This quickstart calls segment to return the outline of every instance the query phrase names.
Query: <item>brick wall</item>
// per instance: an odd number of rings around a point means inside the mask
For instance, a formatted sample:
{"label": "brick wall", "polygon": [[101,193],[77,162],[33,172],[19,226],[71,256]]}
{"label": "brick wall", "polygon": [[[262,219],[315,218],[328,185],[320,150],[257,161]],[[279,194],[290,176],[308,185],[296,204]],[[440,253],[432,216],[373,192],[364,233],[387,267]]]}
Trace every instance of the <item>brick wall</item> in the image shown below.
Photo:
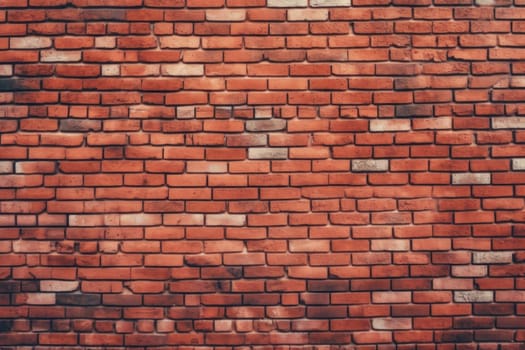
{"label": "brick wall", "polygon": [[284,0],[1,0],[0,5],[0,341],[1,349],[144,348],[263,349],[302,349],[317,345],[334,345],[336,349],[383,350],[523,350],[525,337],[525,6],[524,0],[353,0]]}

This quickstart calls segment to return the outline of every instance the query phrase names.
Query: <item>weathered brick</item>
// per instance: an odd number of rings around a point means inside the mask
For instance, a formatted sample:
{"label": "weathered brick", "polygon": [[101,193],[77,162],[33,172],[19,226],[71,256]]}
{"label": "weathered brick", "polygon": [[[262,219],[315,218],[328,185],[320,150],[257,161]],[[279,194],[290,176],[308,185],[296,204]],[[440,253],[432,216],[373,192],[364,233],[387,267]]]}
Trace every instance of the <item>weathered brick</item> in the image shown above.
{"label": "weathered brick", "polygon": [[204,66],[200,64],[188,64],[179,63],[179,64],[161,65],[161,71],[163,75],[172,76],[200,76],[204,74]]}
{"label": "weathered brick", "polygon": [[473,252],[473,263],[478,264],[501,264],[512,263],[512,252]]}
{"label": "weathered brick", "polygon": [[516,158],[512,160],[512,169],[518,171],[525,170],[525,158]]}
{"label": "weathered brick", "polygon": [[494,291],[454,291],[454,301],[458,303],[477,303],[492,302],[494,298]]}
{"label": "weathered brick", "polygon": [[453,173],[452,176],[452,184],[458,185],[473,184],[491,184],[491,175],[488,173]]}
{"label": "weathered brick", "polygon": [[246,122],[246,130],[251,132],[272,131],[276,131],[285,130],[287,124],[286,120],[280,119],[262,119],[260,120],[251,120]]}
{"label": "weathered brick", "polygon": [[351,0],[310,0],[310,6],[313,7],[341,7],[350,6],[351,4]]}
{"label": "weathered brick", "polygon": [[269,8],[270,7],[307,7],[308,1],[309,0],[268,0],[267,4]]}
{"label": "weathered brick", "polygon": [[352,171],[357,172],[383,172],[388,171],[389,165],[389,161],[385,159],[367,159],[365,160],[352,160]]}
{"label": "weathered brick", "polygon": [[249,159],[287,159],[288,155],[288,148],[250,148],[248,151],[248,155]]}
{"label": "weathered brick", "polygon": [[493,118],[492,119],[492,127],[495,129],[521,129],[525,128],[525,117],[495,117]]}

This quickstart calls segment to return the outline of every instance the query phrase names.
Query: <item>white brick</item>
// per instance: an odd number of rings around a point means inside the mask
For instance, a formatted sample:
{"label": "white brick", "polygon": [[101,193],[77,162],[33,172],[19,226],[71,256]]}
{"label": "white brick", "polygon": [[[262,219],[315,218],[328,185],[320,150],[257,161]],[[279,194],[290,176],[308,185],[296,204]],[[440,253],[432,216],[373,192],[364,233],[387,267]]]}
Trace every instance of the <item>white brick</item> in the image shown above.
{"label": "white brick", "polygon": [[249,151],[249,159],[287,159],[288,155],[288,149],[286,148],[250,148]]}
{"label": "white brick", "polygon": [[288,11],[287,17],[289,21],[324,21],[328,20],[328,10],[324,9],[292,9]]}
{"label": "white brick", "polygon": [[512,259],[513,253],[511,252],[473,252],[473,262],[476,264],[499,264],[512,263]]}
{"label": "white brick", "polygon": [[119,76],[120,74],[120,66],[116,64],[105,64],[107,65],[102,65],[102,75],[105,76]]}
{"label": "white brick", "polygon": [[201,64],[188,64],[180,63],[178,64],[172,64],[162,65],[161,69],[163,75],[172,76],[202,76],[204,73],[204,66]]}
{"label": "white brick", "polygon": [[410,329],[412,328],[411,319],[409,318],[378,318],[372,320],[372,325],[374,329],[379,330],[393,330]]}
{"label": "white brick", "polygon": [[479,184],[491,184],[491,177],[490,173],[456,173],[452,175],[452,183],[456,185]]}
{"label": "white brick", "polygon": [[407,131],[411,130],[411,123],[409,119],[376,119],[370,121],[370,131],[376,131],[380,132],[385,131]]}
{"label": "white brick", "polygon": [[43,280],[41,281],[40,282],[40,290],[46,292],[68,292],[75,291],[79,286],[79,282],[77,281],[70,281],[48,280]]}
{"label": "white brick", "polygon": [[40,56],[41,54],[41,62],[78,62],[81,60],[81,51],[63,51],[47,50],[45,51],[41,51]]}
{"label": "white brick", "polygon": [[458,303],[472,303],[489,302],[493,302],[493,291],[454,291],[454,301]]}
{"label": "white brick", "polygon": [[13,162],[9,161],[1,161],[0,164],[0,173],[12,173],[13,171]]}
{"label": "white brick", "polygon": [[351,0],[310,0],[310,6],[313,7],[337,7],[350,6],[351,4]]}
{"label": "white brick", "polygon": [[515,170],[525,170],[525,158],[517,158],[512,160],[512,169]]}
{"label": "white brick", "polygon": [[268,7],[307,7],[308,3],[308,0],[268,0]]}
{"label": "white brick", "polygon": [[50,38],[46,37],[26,36],[28,37],[10,38],[10,49],[37,49],[48,48],[52,46],[52,41]]}
{"label": "white brick", "polygon": [[377,172],[388,171],[389,167],[389,161],[384,159],[376,159],[378,160],[370,159],[365,160],[352,160],[352,171],[357,172]]}
{"label": "white brick", "polygon": [[13,70],[12,65],[0,65],[0,76],[11,76],[13,74]]}
{"label": "white brick", "polygon": [[95,47],[98,48],[115,48],[116,46],[116,38],[114,37],[103,36],[101,37],[96,37],[95,40]]}
{"label": "white brick", "polygon": [[283,119],[262,119],[258,120],[250,120],[246,122],[246,130],[254,132],[265,131],[278,131],[286,129],[287,122]]}
{"label": "white brick", "polygon": [[246,11],[244,10],[222,9],[218,10],[206,10],[206,20],[211,21],[223,21],[227,22],[244,21],[246,18]]}
{"label": "white brick", "polygon": [[492,119],[492,125],[493,129],[524,129],[525,127],[525,117],[496,117]]}
{"label": "white brick", "polygon": [[394,239],[374,239],[371,243],[372,251],[408,251],[410,248],[410,240]]}
{"label": "white brick", "polygon": [[206,217],[206,225],[211,226],[244,226],[246,222],[246,215],[224,214],[207,214]]}

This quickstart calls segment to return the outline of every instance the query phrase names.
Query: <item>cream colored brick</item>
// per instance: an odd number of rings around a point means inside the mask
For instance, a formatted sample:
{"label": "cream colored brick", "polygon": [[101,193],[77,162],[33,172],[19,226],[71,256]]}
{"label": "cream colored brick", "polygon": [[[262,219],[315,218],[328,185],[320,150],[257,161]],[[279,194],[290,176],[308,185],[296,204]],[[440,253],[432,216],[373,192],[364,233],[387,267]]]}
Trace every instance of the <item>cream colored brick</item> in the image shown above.
{"label": "cream colored brick", "polygon": [[512,169],[520,171],[521,170],[525,170],[525,158],[517,158],[512,160]]}
{"label": "cream colored brick", "polygon": [[167,64],[161,66],[161,71],[163,75],[172,76],[202,76],[204,73],[204,65],[200,64],[189,64],[179,63],[177,64]]}
{"label": "cream colored brick", "polygon": [[410,119],[376,119],[370,121],[370,131],[380,132],[385,131],[409,131],[411,128]]}
{"label": "cream colored brick", "polygon": [[371,241],[371,246],[373,251],[408,251],[410,248],[410,241],[401,239],[375,239]]}
{"label": "cream colored brick", "polygon": [[341,7],[350,6],[351,4],[351,0],[310,0],[310,6],[313,7]]}
{"label": "cream colored brick", "polygon": [[478,264],[499,264],[512,263],[512,259],[513,253],[511,252],[473,252],[473,263]]}
{"label": "cream colored brick", "polygon": [[25,303],[31,305],[52,305],[56,303],[56,297],[55,293],[29,293],[25,294]]}
{"label": "cream colored brick", "polygon": [[327,21],[329,17],[328,16],[328,9],[289,9],[287,15],[288,21]]}
{"label": "cream colored brick", "polygon": [[81,59],[81,51],[61,51],[49,50],[45,50],[40,53],[42,62],[79,62]]}
{"label": "cream colored brick", "polygon": [[177,113],[177,119],[187,119],[194,118],[195,116],[195,108],[192,106],[180,106],[182,107],[177,107],[176,111]]}
{"label": "cream colored brick", "polygon": [[488,275],[488,269],[486,265],[455,265],[457,266],[452,266],[451,273],[452,277],[483,277]]}
{"label": "cream colored brick", "polygon": [[206,10],[206,20],[211,21],[223,21],[227,22],[244,21],[246,18],[246,10],[220,9],[217,10]]}
{"label": "cream colored brick", "polygon": [[492,291],[454,291],[454,301],[458,303],[475,303],[492,302],[494,296]]}
{"label": "cream colored brick", "polygon": [[270,7],[307,7],[308,3],[308,0],[268,0],[268,2],[267,6]]}
{"label": "cream colored brick", "polygon": [[204,224],[204,214],[164,214],[164,225],[187,226],[200,226]]}
{"label": "cream colored brick", "polygon": [[0,65],[0,76],[11,76],[13,73],[13,69],[12,65]]}
{"label": "cream colored brick", "polygon": [[372,292],[372,299],[373,303],[384,303],[388,304],[393,303],[409,303],[411,300],[411,292],[396,292],[392,291],[384,292],[378,292]]}
{"label": "cream colored brick", "polygon": [[525,127],[525,117],[494,117],[496,118],[492,118],[492,125],[493,129],[524,129]]}
{"label": "cream colored brick", "polygon": [[273,115],[272,108],[270,107],[262,106],[260,107],[256,107],[255,110],[255,118],[258,119],[268,119],[273,117]]}
{"label": "cream colored brick", "polygon": [[120,225],[125,226],[147,226],[160,225],[162,222],[162,218],[160,214],[153,214],[136,213],[132,214],[120,214]]}
{"label": "cream colored brick", "polygon": [[9,161],[0,161],[0,173],[12,173],[13,171],[13,162]]}
{"label": "cream colored brick", "polygon": [[248,153],[249,157],[249,159],[287,159],[288,155],[288,149],[286,148],[250,148]]}
{"label": "cream colored brick", "polygon": [[10,49],[39,49],[48,48],[52,46],[52,40],[47,37],[25,36],[27,37],[16,37],[10,39]]}
{"label": "cream colored brick", "polygon": [[246,215],[226,214],[207,214],[206,217],[206,225],[211,226],[244,226],[246,222]]}
{"label": "cream colored brick", "polygon": [[352,160],[352,171],[357,172],[381,172],[388,171],[389,167],[389,161],[385,159],[367,159],[365,160]]}
{"label": "cream colored brick", "polygon": [[412,323],[410,318],[377,318],[372,320],[372,327],[377,330],[391,330],[412,329]]}
{"label": "cream colored brick", "polygon": [[120,74],[120,65],[114,64],[105,64],[107,65],[102,65],[102,75],[105,76],[119,76]]}
{"label": "cream colored brick", "polygon": [[96,37],[95,40],[95,47],[98,48],[115,48],[116,46],[116,37],[102,36],[100,37]]}
{"label": "cream colored brick", "polygon": [[40,282],[40,290],[44,292],[68,292],[75,291],[79,286],[79,282],[77,281],[70,281],[48,280],[43,280],[41,281]]}
{"label": "cream colored brick", "polygon": [[491,177],[490,173],[456,173],[452,175],[452,184],[458,185],[475,184],[491,184]]}
{"label": "cream colored brick", "polygon": [[198,48],[200,44],[200,38],[196,37],[178,36],[168,36],[160,38],[160,44],[161,48]]}

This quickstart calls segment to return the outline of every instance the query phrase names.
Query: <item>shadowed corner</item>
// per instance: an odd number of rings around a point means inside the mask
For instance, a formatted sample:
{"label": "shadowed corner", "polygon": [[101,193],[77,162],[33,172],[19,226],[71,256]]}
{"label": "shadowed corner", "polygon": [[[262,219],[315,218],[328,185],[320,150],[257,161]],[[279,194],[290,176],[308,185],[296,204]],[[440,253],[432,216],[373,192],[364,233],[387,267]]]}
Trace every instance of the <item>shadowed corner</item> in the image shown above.
{"label": "shadowed corner", "polygon": [[9,320],[0,320],[0,333],[4,332],[8,332],[12,329],[13,325],[13,321]]}

